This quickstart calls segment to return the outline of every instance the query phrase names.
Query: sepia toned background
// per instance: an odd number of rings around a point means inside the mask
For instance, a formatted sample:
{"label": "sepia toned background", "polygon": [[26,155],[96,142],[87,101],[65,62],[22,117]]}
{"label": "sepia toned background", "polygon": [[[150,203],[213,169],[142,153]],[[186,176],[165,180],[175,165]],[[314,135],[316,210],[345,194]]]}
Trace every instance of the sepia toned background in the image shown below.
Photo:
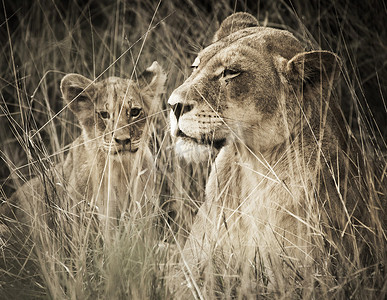
{"label": "sepia toned background", "polygon": [[[156,233],[141,227],[130,227],[128,233],[108,251],[87,235],[88,248],[82,248],[84,242],[65,235],[52,238],[49,231],[40,234],[41,248],[27,249],[21,258],[15,256],[15,262],[10,263],[5,255],[1,256],[0,273],[0,299],[127,299],[171,299],[166,283],[171,276],[164,263],[174,259],[173,249],[165,253],[154,245],[161,241],[174,241],[179,246],[179,234],[186,236],[193,217],[204,197],[204,190],[210,163],[188,164],[175,154],[169,133],[167,100],[172,91],[186,79],[191,71],[190,66],[200,50],[209,44],[221,21],[235,11],[246,11],[258,18],[260,25],[289,30],[309,48],[329,50],[339,55],[343,64],[341,77],[336,87],[343,113],[348,121],[348,129],[377,167],[374,175],[379,186],[386,180],[387,158],[386,138],[387,134],[387,31],[386,27],[387,7],[385,1],[291,0],[242,1],[234,0],[191,1],[173,0],[152,1],[148,0],[73,0],[67,1],[45,0],[2,0],[0,12],[0,199],[7,200],[17,187],[30,178],[40,175],[65,158],[71,142],[81,133],[78,122],[62,100],[59,85],[66,73],[79,73],[91,79],[102,79],[111,76],[134,78],[156,59],[168,75],[160,111],[154,120],[151,136],[151,147],[158,167],[158,197],[165,210]],[[362,270],[346,277],[332,289],[338,295],[345,284],[350,283],[355,296],[366,294],[375,299],[387,293],[385,267],[381,261],[379,272],[373,273],[374,286],[363,287]],[[20,255],[19,248],[14,248],[10,253]],[[52,242],[52,247],[44,244],[43,240]],[[67,243],[72,246],[63,247]]]}

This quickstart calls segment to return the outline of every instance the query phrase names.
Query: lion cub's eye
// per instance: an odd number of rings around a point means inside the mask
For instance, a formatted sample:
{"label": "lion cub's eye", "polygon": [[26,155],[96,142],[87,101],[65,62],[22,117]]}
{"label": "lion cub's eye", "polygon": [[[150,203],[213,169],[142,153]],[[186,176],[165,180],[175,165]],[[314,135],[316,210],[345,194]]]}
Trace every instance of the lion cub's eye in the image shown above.
{"label": "lion cub's eye", "polygon": [[241,72],[236,70],[230,69],[224,69],[224,71],[222,73],[222,77],[226,79],[230,79],[235,77],[239,75],[240,75]]}
{"label": "lion cub's eye", "polygon": [[130,112],[130,116],[132,117],[136,117],[140,115],[141,111],[141,108],[132,108]]}
{"label": "lion cub's eye", "polygon": [[110,114],[106,111],[99,111],[98,114],[102,119],[106,119],[110,118]]}

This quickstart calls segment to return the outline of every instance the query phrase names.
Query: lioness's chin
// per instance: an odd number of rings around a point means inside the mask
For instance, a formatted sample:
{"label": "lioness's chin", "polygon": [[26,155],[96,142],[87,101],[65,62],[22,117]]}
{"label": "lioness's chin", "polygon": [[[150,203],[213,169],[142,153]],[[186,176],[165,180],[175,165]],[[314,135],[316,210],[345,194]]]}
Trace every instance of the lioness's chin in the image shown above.
{"label": "lioness's chin", "polygon": [[185,160],[190,161],[198,162],[203,161],[207,161],[212,153],[213,148],[208,144],[200,144],[191,139],[187,138],[182,138],[180,137],[176,139],[175,148],[178,154],[182,156]]}

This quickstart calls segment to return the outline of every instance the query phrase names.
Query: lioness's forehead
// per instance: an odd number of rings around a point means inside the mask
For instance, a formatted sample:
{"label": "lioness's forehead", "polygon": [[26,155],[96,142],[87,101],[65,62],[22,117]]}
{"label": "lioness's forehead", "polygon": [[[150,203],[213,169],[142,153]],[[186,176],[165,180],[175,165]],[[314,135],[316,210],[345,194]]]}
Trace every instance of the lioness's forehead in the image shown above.
{"label": "lioness's forehead", "polygon": [[303,51],[303,48],[300,42],[288,31],[271,28],[259,27],[254,27],[241,30],[234,33],[210,45],[202,50],[198,55],[201,64],[205,64],[214,57],[221,60],[238,59],[238,55],[242,54],[245,56],[258,56],[264,53],[277,54],[289,59],[298,53]]}

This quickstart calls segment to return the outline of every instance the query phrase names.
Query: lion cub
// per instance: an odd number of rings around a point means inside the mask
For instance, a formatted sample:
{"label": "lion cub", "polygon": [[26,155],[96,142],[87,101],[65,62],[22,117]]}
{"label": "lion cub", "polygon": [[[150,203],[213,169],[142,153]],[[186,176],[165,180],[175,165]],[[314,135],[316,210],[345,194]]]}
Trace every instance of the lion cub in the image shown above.
{"label": "lion cub", "polygon": [[72,144],[65,161],[46,173],[27,182],[15,192],[3,209],[5,215],[12,214],[18,221],[28,224],[51,210],[59,209],[68,212],[84,204],[108,222],[116,224],[125,212],[134,213],[144,213],[151,203],[154,179],[152,178],[153,160],[148,144],[148,134],[149,120],[162,94],[166,76],[158,63],[155,62],[139,77],[138,81],[113,77],[97,82],[92,81],[81,75],[68,73],[61,81],[61,89],[64,100],[80,122],[82,133]]}

